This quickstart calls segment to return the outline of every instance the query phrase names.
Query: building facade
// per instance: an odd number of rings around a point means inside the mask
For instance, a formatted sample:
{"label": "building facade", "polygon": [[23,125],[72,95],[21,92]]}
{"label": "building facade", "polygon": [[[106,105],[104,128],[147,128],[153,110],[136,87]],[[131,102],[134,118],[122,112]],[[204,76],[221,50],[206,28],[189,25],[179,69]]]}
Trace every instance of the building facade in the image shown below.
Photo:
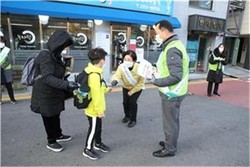
{"label": "building facade", "polygon": [[227,18],[226,37],[225,42],[229,49],[230,47],[229,54],[229,63],[242,67],[246,69],[250,69],[249,66],[249,37],[250,33],[249,24],[249,1],[235,0],[230,0],[228,11]]}
{"label": "building facade", "polygon": [[[74,65],[73,72],[81,72],[88,62],[87,53],[91,48],[100,47],[107,51],[108,55],[106,59],[107,66],[105,70],[105,77],[109,76],[117,67],[121,60],[121,54],[124,50],[131,49],[136,50],[139,60],[145,58],[153,63],[157,60],[158,54],[160,50],[154,38],[155,34],[151,26],[158,20],[166,19],[172,23],[175,28],[180,28],[181,24],[173,15],[174,0],[169,0],[165,1],[153,0],[148,1],[143,0],[129,1],[110,0],[90,1],[69,1],[65,0],[51,1],[46,1],[41,0],[37,1],[1,1],[1,29],[8,40],[11,51],[14,64],[18,65],[22,65],[28,57],[36,55],[41,49],[45,48],[49,37],[56,29],[66,29],[73,37],[75,42],[73,46],[68,50],[68,54],[74,56]],[[47,16],[47,20],[43,20],[44,16]]]}
{"label": "building facade", "polygon": [[222,43],[224,38],[223,34],[225,30],[226,21],[228,4],[228,0],[191,0],[187,1],[175,1],[174,15],[178,18],[182,25],[182,28],[175,31],[186,45],[188,54],[189,54],[190,62],[189,69],[190,67],[190,72],[199,73],[207,73],[208,69],[209,50],[212,50],[218,46],[218,44]]}
{"label": "building facade", "polygon": [[[108,55],[105,60],[107,64],[104,71],[104,76],[107,80],[114,70],[115,71],[121,60],[121,53],[127,49],[131,49],[136,51],[139,61],[144,58],[154,64],[158,58],[161,48],[155,41],[155,34],[152,25],[159,20],[165,19],[169,21],[174,25],[175,31],[178,35],[181,41],[186,45],[190,60],[190,72],[198,73],[203,72],[207,72],[209,55],[208,54],[209,49],[214,49],[218,44],[223,42],[228,8],[228,0],[194,0],[179,1],[169,0],[147,0],[125,1],[114,0],[86,1],[70,1],[66,0],[50,1],[41,1],[1,1],[1,28],[8,40],[11,51],[14,64],[18,65],[22,65],[28,57],[36,55],[41,49],[45,48],[49,36],[57,29],[65,29],[73,36],[75,43],[69,49],[67,54],[74,56],[74,65],[73,72],[81,72],[88,62],[87,53],[92,47],[102,47],[107,51]],[[43,20],[44,15],[49,16]]]}

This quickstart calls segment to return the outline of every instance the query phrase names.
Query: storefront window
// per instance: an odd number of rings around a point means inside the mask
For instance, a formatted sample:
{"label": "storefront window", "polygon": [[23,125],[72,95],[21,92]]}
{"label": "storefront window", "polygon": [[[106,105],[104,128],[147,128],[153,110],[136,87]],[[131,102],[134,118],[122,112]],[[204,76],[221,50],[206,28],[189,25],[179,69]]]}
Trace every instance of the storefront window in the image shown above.
{"label": "storefront window", "polygon": [[11,15],[10,19],[11,23],[12,32],[13,36],[14,48],[16,50],[36,50],[40,49],[40,45],[39,30],[39,21],[37,16],[24,16],[26,15],[19,16]]}
{"label": "storefront window", "polygon": [[74,44],[71,47],[72,50],[89,50],[91,48],[92,40],[92,24],[89,24],[88,26],[88,21],[78,22],[73,22],[73,20],[70,20],[69,25],[69,32],[72,36],[74,40]]}
{"label": "storefront window", "polygon": [[155,30],[152,28],[150,28],[146,25],[141,25],[135,24],[131,25],[119,24],[113,24],[112,26],[111,24],[112,45],[111,43],[112,49],[112,70],[115,70],[122,61],[122,52],[123,52],[129,49],[135,51],[137,55],[137,61],[139,62],[143,59],[145,59],[152,63],[152,64],[156,64],[158,58],[162,50],[161,45],[156,42],[155,37]]}
{"label": "storefront window", "polygon": [[132,25],[131,28],[131,34],[130,45],[134,46],[133,45],[133,40],[135,41],[135,45],[134,43],[136,53],[137,55],[137,60],[140,61],[142,59],[147,59],[147,51],[148,35],[147,26],[145,25]]}
{"label": "storefront window", "polygon": [[205,9],[212,10],[213,2],[213,0],[190,0],[189,3],[190,6],[195,7],[201,8]]}
{"label": "storefront window", "polygon": [[111,57],[112,71],[116,70],[119,65],[122,61],[122,53],[127,50],[129,49],[128,44],[129,38],[128,40],[129,34],[129,25],[124,24],[120,24],[116,23],[118,24],[112,24],[111,27],[111,40],[112,44],[111,45],[112,49],[111,51],[112,55]]}
{"label": "storefront window", "polygon": [[147,55],[148,53],[148,58],[147,58],[149,62],[150,62],[154,65],[155,65],[162,50],[162,48],[161,44],[157,43],[157,41],[155,39],[155,34],[156,36],[155,30],[151,27],[149,31],[149,46],[148,51]]}
{"label": "storefront window", "polygon": [[48,41],[48,40],[50,37],[56,30],[61,29],[67,30],[67,23],[65,19],[61,19],[49,18],[48,24],[44,25],[42,25],[43,39],[43,44],[46,45]]}

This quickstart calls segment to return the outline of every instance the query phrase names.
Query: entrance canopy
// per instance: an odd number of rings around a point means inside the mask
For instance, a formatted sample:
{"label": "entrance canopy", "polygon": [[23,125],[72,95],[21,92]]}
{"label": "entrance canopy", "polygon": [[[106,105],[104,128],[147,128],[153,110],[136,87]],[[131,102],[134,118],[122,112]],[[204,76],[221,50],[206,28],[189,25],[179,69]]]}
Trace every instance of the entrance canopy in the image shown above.
{"label": "entrance canopy", "polygon": [[1,1],[1,12],[4,13],[22,14],[35,15],[48,15],[54,17],[68,18],[81,19],[96,19],[108,21],[121,22],[137,24],[153,25],[158,21],[163,20],[167,20],[172,23],[174,28],[180,28],[181,25],[177,18],[169,16],[150,13],[140,12],[110,8],[99,7],[95,6],[77,4],[61,2],[49,1]]}

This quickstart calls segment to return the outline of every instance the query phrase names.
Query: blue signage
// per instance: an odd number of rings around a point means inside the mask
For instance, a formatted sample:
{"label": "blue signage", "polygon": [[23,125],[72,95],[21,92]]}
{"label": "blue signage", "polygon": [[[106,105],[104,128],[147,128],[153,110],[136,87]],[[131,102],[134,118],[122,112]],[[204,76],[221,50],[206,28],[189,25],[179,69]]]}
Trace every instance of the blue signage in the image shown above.
{"label": "blue signage", "polygon": [[149,13],[154,13],[158,14],[169,15],[171,16],[173,13],[173,0],[91,0],[55,0],[57,1],[73,3],[89,5],[105,7],[111,8],[124,9],[128,10],[139,11]]}
{"label": "blue signage", "polygon": [[188,40],[186,46],[187,44],[186,50],[189,56],[190,61],[189,62],[189,71],[191,72],[195,72],[196,65],[197,61],[198,53],[199,45],[199,41],[195,40],[195,41]]}

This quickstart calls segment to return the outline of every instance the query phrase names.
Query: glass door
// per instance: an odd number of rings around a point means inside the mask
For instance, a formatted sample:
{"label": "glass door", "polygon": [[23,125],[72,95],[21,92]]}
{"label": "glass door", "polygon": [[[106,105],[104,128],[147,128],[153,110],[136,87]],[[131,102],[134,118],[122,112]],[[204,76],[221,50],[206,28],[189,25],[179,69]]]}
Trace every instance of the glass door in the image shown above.
{"label": "glass door", "polygon": [[209,37],[206,37],[204,36],[199,38],[199,48],[197,62],[196,67],[196,71],[197,73],[202,72],[206,72],[207,70],[209,55],[209,49],[207,49],[211,46]]}
{"label": "glass door", "polygon": [[126,25],[116,24],[112,24],[114,25],[111,25],[111,61],[112,71],[115,71],[120,63],[122,63],[122,52],[126,51],[128,47],[129,43],[128,42],[130,37],[129,30],[130,32],[130,27]]}

